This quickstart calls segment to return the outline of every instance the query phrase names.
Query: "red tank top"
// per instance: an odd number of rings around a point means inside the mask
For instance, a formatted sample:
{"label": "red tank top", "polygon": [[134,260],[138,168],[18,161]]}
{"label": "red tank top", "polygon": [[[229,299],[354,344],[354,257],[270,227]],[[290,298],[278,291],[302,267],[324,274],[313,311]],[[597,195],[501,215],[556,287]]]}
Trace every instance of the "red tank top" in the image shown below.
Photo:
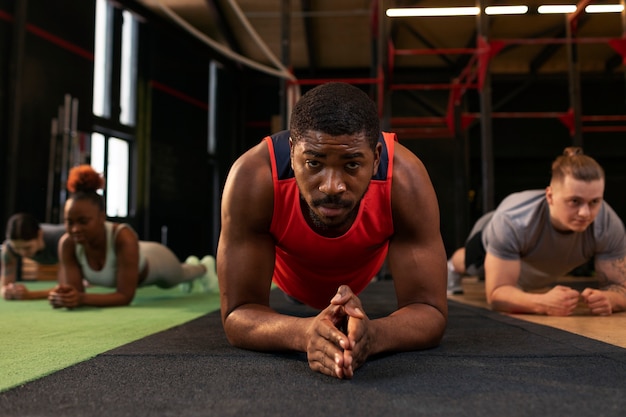
{"label": "red tank top", "polygon": [[291,169],[288,140],[290,132],[284,131],[265,138],[270,154],[274,191],[274,211],[270,231],[276,242],[276,255],[273,281],[287,294],[308,305],[320,309],[326,308],[340,285],[346,284],[357,294],[363,290],[377,273],[384,262],[393,228],[391,205],[391,189],[395,133],[382,133],[380,141],[383,145],[380,166],[361,202],[357,216],[351,228],[342,236],[331,238],[321,236],[310,228],[301,212],[299,191]]}

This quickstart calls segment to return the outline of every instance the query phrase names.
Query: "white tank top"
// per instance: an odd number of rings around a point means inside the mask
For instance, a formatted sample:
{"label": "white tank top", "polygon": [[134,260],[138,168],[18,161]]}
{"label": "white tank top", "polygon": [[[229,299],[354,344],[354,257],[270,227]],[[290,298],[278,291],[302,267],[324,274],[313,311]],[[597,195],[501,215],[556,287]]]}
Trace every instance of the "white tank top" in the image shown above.
{"label": "white tank top", "polygon": [[[94,270],[90,267],[86,257],[84,247],[80,244],[76,244],[75,251],[76,257],[83,273],[83,278],[92,285],[107,287],[116,287],[117,273],[117,256],[115,250],[115,242],[117,235],[122,228],[127,228],[135,233],[131,226],[125,223],[119,224],[115,229],[115,223],[111,222],[105,222],[106,245],[107,249],[104,264],[101,270]],[[140,249],[139,254],[139,271],[143,270],[145,266],[145,258]]]}

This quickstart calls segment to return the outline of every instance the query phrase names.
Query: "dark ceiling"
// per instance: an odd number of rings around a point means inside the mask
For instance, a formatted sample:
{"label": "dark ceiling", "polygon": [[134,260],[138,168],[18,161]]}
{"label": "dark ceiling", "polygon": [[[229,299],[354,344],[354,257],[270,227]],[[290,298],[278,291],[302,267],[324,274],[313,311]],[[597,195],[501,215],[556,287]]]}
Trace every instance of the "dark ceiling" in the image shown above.
{"label": "dark ceiling", "polygon": [[[516,16],[443,17],[388,18],[383,11],[391,7],[423,7],[476,6],[476,1],[426,0],[422,1],[305,0],[138,0],[142,4],[176,23],[208,44],[223,48],[234,58],[272,73],[285,74],[285,67],[310,74],[377,67],[382,64],[384,68],[435,71],[458,71],[480,55],[493,74],[567,73],[570,62],[566,40],[569,27],[575,42],[578,65],[581,72],[603,73],[624,71],[623,57],[626,53],[624,13],[557,15],[539,15],[536,10],[539,4],[573,4],[573,1],[553,0],[547,1],[500,1],[482,2],[486,5],[525,4],[529,6],[529,14]],[[624,0],[605,1],[579,1],[579,9],[588,4],[623,4]],[[489,42],[477,48],[477,35],[480,31]],[[284,21],[289,23],[288,32],[283,31]],[[283,8],[287,6],[289,14],[285,20]],[[477,53],[490,50],[486,55]]]}

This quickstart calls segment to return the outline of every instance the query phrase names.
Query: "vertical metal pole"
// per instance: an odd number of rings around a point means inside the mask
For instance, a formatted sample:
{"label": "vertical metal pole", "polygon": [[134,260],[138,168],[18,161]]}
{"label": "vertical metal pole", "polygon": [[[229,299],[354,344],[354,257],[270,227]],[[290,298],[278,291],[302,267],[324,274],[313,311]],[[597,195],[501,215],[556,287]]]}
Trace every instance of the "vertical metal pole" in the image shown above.
{"label": "vertical metal pole", "polygon": [[168,226],[166,225],[162,225],[161,228],[161,244],[164,244],[162,245],[167,246],[168,242]]}
{"label": "vertical metal pole", "polygon": [[[375,79],[378,75],[378,70],[380,63],[379,56],[380,58],[380,46],[379,27],[381,19],[379,15],[379,0],[374,0],[371,2],[370,13],[370,20],[371,54],[370,77]],[[382,97],[378,96],[380,90],[378,84],[372,84],[370,87],[370,96],[376,99],[377,105],[380,109],[380,103],[382,103]]]}
{"label": "vertical metal pole", "polygon": [[[621,13],[622,31],[622,36],[626,38],[626,0],[621,0],[620,2],[623,8]],[[626,67],[624,73],[626,79]],[[626,94],[625,94],[624,98],[626,103]],[[623,58],[623,61],[625,64],[624,59],[626,58]]]}
{"label": "vertical metal pole", "polygon": [[392,94],[390,82],[391,77],[388,59],[388,45],[391,35],[390,27],[393,22],[386,18],[384,0],[378,0],[378,17],[379,21],[378,30],[378,61],[382,70],[381,76],[383,85],[381,97],[377,98],[383,101],[382,112],[381,129],[391,131],[392,98]]}
{"label": "vertical metal pole", "polygon": [[65,202],[67,193],[66,186],[70,165],[70,148],[71,144],[70,140],[71,130],[70,124],[71,114],[71,98],[70,94],[65,94],[62,116],[59,120],[61,124],[61,163],[60,180],[59,203],[60,208]]}
{"label": "vertical metal pole", "polygon": [[58,126],[58,119],[53,117],[51,124],[51,131],[49,151],[48,175],[45,220],[48,224],[53,222],[53,202],[55,179],[55,164],[57,148]]}
{"label": "vertical metal pole", "polygon": [[79,139],[77,126],[78,116],[78,110],[79,102],[78,98],[72,98],[71,105],[70,135],[70,168],[81,163],[81,159]]}
{"label": "vertical metal pole", "polygon": [[[495,208],[494,197],[494,167],[492,127],[492,117],[491,76],[490,71],[486,67],[482,88],[480,92],[481,112],[480,110],[481,133],[481,150],[482,172],[482,189],[483,214]],[[477,36],[486,39],[488,30],[487,18],[483,14],[484,9],[483,4],[484,0],[477,0],[477,5],[480,9],[477,25],[478,29]],[[487,53],[483,51],[478,53]]]}
{"label": "vertical metal pole", "polygon": [[215,255],[217,243],[219,239],[221,219],[220,202],[220,197],[219,166],[216,160],[216,156],[219,152],[217,147],[219,130],[218,121],[218,109],[219,97],[218,93],[220,72],[218,61],[211,60],[209,66],[209,133],[209,141],[207,163],[208,161],[208,174],[209,182],[212,182],[210,208],[212,214],[211,221],[210,248],[210,253]]}
{"label": "vertical metal pole", "polygon": [[455,241],[454,248],[463,247],[469,230],[468,177],[469,179],[469,148],[467,138],[462,125],[462,113],[461,102],[453,106],[454,116],[454,127],[455,131],[454,140],[455,200]]}
{"label": "vertical metal pole", "polygon": [[5,178],[6,194],[4,198],[6,210],[10,213],[16,211],[16,196],[18,180],[18,171],[21,115],[22,101],[22,79],[25,44],[25,31],[28,6],[27,0],[18,0],[15,6],[13,30],[13,38],[11,56],[9,68],[9,85],[10,89],[8,127],[8,142],[6,158],[7,174]]}
{"label": "vertical metal pole", "polygon": [[577,17],[572,20],[566,15],[565,19],[567,39],[568,63],[569,84],[570,106],[573,112],[573,123],[574,130],[572,136],[572,146],[583,146],[582,129],[582,109],[580,87],[580,72],[578,54],[578,47],[575,41],[576,35],[576,30],[574,26],[577,24]]}
{"label": "vertical metal pole", "polygon": [[[289,68],[290,64],[290,32],[291,0],[282,0],[281,17],[281,61],[286,68]],[[288,125],[288,116],[287,111],[288,107],[287,80],[281,77],[280,82],[280,121],[282,129],[287,129]]]}

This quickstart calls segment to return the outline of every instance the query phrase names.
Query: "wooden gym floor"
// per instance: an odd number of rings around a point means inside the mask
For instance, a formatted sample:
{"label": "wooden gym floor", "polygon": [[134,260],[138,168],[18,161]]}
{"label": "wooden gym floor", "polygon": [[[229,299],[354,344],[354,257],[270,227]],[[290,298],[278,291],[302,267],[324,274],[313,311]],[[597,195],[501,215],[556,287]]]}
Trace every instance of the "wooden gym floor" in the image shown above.
{"label": "wooden gym floor", "polygon": [[[580,305],[572,316],[560,317],[526,314],[506,314],[512,317],[542,325],[548,326],[624,348],[626,348],[626,312],[617,313],[606,317],[592,316],[584,305]],[[484,282],[475,277],[466,277],[463,279],[464,295],[448,295],[449,299],[474,306],[489,309],[485,295]],[[588,280],[584,278],[567,278],[568,282],[575,280],[577,288]]]}

